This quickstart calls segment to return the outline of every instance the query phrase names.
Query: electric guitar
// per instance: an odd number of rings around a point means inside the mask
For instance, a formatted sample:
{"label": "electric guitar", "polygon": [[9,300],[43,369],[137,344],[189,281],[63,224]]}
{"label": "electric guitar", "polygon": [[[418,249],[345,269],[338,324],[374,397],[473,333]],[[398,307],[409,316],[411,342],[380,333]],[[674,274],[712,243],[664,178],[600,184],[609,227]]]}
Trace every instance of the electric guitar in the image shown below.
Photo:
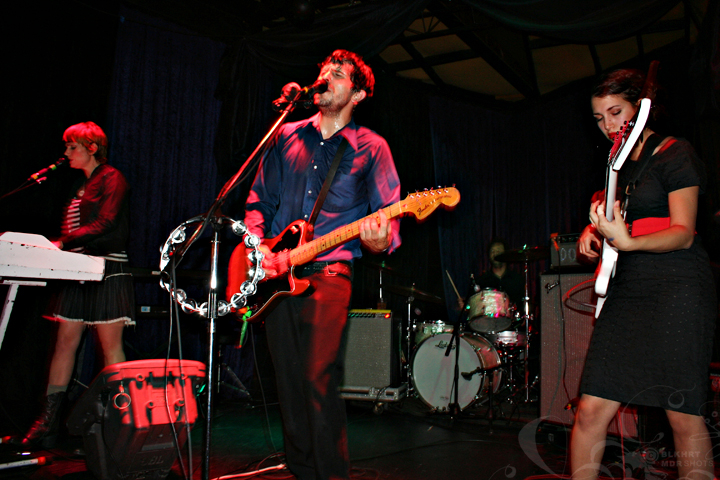
{"label": "electric guitar", "polygon": [[[274,255],[271,266],[278,274],[270,278],[267,277],[257,285],[259,291],[252,298],[252,303],[238,310],[245,320],[258,320],[269,312],[275,303],[284,297],[299,295],[307,291],[310,286],[310,280],[296,278],[294,274],[295,268],[310,262],[319,255],[326,251],[360,237],[360,225],[365,219],[372,218],[379,222],[379,213],[375,213],[312,240],[307,223],[302,220],[295,221],[276,237],[262,241]],[[389,220],[398,217],[409,215],[415,216],[418,221],[422,221],[440,206],[450,210],[456,206],[460,199],[459,191],[455,187],[427,190],[410,194],[403,200],[382,209]],[[233,252],[230,259],[227,292],[228,298],[240,290],[240,286],[249,276],[248,271],[250,265],[244,244],[240,244]]]}
{"label": "electric guitar", "polygon": [[[647,122],[651,106],[651,99],[643,98],[635,115],[631,121],[621,129],[616,136],[609,155],[606,177],[605,194],[605,215],[608,221],[612,222],[614,218],[614,212],[613,208],[616,200],[618,172],[633,149]],[[596,271],[595,288],[598,299],[595,311],[595,317],[597,318],[607,297],[607,291],[610,279],[614,276],[618,257],[618,250],[609,244],[607,239],[603,239],[601,261]]]}

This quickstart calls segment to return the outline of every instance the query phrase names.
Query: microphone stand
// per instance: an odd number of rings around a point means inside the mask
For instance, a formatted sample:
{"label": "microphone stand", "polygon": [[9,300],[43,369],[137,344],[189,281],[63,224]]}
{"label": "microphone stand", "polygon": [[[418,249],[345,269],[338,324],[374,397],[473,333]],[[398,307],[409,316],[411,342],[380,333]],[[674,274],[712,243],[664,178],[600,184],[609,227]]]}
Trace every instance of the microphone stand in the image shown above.
{"label": "microphone stand", "polygon": [[[280,126],[285,123],[287,117],[295,108],[302,95],[303,91],[298,91],[293,100],[289,102],[282,112],[280,116],[237,172],[222,188],[218,196],[206,215],[204,223],[195,230],[190,239],[177,249],[174,253],[181,259],[187,250],[207,227],[210,218],[215,211],[220,209],[227,197],[239,184],[240,180],[248,167],[267,146],[270,142],[276,136]],[[179,264],[179,259],[175,261]]]}
{"label": "microphone stand", "polygon": [[530,341],[529,322],[532,316],[530,309],[529,284],[529,276],[528,259],[526,256],[524,263],[525,293],[523,300],[523,317],[526,337],[525,342],[524,373],[524,384],[525,396],[524,403],[528,404],[530,399],[529,394],[530,385],[529,380],[529,365]]}
{"label": "microphone stand", "polygon": [[469,312],[467,301],[475,292],[472,283],[469,288],[469,292],[463,300],[463,308],[458,318],[458,321],[453,325],[453,329],[451,339],[447,347],[444,356],[449,356],[450,352],[455,344],[455,357],[454,374],[453,387],[454,401],[448,404],[448,409],[452,418],[459,415],[461,411],[459,404],[459,382],[460,374],[459,370],[460,338],[459,340],[461,324],[467,323],[467,319]]}
{"label": "microphone stand", "polygon": [[[204,217],[202,224],[198,226],[188,240],[180,245],[170,255],[175,256],[174,265],[178,265],[189,248],[210,224],[213,226],[213,237],[211,243],[211,258],[210,287],[207,312],[208,324],[207,381],[208,382],[207,395],[206,420],[205,428],[203,433],[202,480],[209,480],[209,470],[214,396],[215,370],[215,361],[216,355],[215,348],[216,321],[218,317],[218,263],[220,239],[219,233],[225,218],[219,213],[222,205],[232,190],[237,187],[246,169],[277,135],[279,128],[294,109],[304,92],[300,89],[288,103],[277,120],[255,149],[233,177],[224,185],[213,204]],[[162,271],[162,275],[169,276],[168,269],[174,262],[168,262],[168,266]]]}
{"label": "microphone stand", "polygon": [[38,172],[32,175],[19,186],[13,190],[0,196],[0,200],[25,190],[35,185],[41,185],[47,178],[46,174],[57,169],[66,161],[65,157],[62,157],[54,164],[41,170]]}

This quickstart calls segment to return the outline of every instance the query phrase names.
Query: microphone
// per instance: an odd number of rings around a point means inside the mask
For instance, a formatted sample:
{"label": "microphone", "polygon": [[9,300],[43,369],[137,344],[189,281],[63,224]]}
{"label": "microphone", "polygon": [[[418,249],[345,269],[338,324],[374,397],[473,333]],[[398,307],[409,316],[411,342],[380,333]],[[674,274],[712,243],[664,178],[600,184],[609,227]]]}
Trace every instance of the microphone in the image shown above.
{"label": "microphone", "polygon": [[54,171],[59,167],[66,162],[67,158],[63,157],[57,160],[58,161],[51,165],[31,175],[28,179],[28,182],[32,180],[39,183],[43,180],[38,178],[52,171]]}
{"label": "microphone", "polygon": [[[297,83],[293,82],[289,83],[282,88],[282,96],[272,102],[272,108],[276,111],[281,111],[296,98],[299,94],[311,97],[316,93],[324,93],[328,88],[328,84],[327,80],[323,78],[319,78],[312,85],[301,88]],[[301,103],[308,109],[312,101],[309,99]]]}
{"label": "microphone", "polygon": [[462,372],[461,375],[464,379],[469,380],[476,374],[480,373],[484,374],[488,374],[502,368],[502,365],[498,365],[488,368],[484,368],[481,366],[477,367],[476,369],[469,372]]}
{"label": "microphone", "polygon": [[318,78],[312,85],[304,87],[301,91],[306,94],[311,96],[317,93],[321,94],[328,90],[328,84],[327,79],[323,78]]}

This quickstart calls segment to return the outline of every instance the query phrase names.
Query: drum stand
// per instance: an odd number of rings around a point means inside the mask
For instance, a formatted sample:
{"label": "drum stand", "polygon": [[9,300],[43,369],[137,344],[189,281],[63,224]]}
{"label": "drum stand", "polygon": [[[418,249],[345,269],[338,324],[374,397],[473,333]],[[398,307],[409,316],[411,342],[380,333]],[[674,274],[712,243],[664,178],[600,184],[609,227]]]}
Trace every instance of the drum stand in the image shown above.
{"label": "drum stand", "polygon": [[[523,298],[523,308],[521,318],[524,322],[525,342],[523,365],[524,375],[524,384],[520,392],[524,391],[524,399],[519,402],[514,402],[513,414],[518,407],[518,403],[530,403],[530,388],[535,382],[531,385],[529,381],[529,368],[530,342],[530,321],[533,320],[533,315],[530,311],[529,282],[529,259],[526,257],[524,261],[525,295]],[[511,397],[515,397],[515,392]]]}
{"label": "drum stand", "polygon": [[[451,339],[444,354],[447,358],[455,344],[455,356],[453,384],[453,394],[450,398],[455,400],[451,401],[448,406],[448,410],[452,418],[457,417],[461,411],[459,404],[459,377],[460,379],[459,365],[460,345],[459,340],[461,325],[466,324],[468,319],[469,311],[467,302],[475,292],[472,284],[469,291],[464,300],[463,305],[465,305],[460,314],[456,323],[453,324],[453,329]],[[492,400],[489,409],[493,408]],[[478,372],[471,372],[470,375],[471,376]],[[492,386],[491,388],[491,399],[492,397]],[[485,370],[481,374],[485,375]],[[489,382],[492,384],[492,380]]]}
{"label": "drum stand", "polygon": [[408,395],[411,395],[414,391],[411,380],[412,376],[412,326],[411,307],[414,300],[415,300],[413,295],[409,295],[407,298],[407,323],[405,340],[406,350],[407,351],[402,354],[407,356],[404,360],[404,377],[408,390]]}
{"label": "drum stand", "polygon": [[452,400],[448,405],[448,411],[453,419],[460,414],[461,410],[459,404],[459,379],[460,375],[459,368],[459,359],[460,349],[459,338],[460,326],[463,316],[467,317],[466,313],[465,315],[461,315],[460,319],[454,324],[450,342],[449,342],[444,355],[449,356],[454,344],[455,346],[455,354],[453,388],[453,394],[450,399],[454,398],[454,403]]}
{"label": "drum stand", "polygon": [[389,286],[386,290],[406,297],[407,309],[407,327],[405,341],[406,339],[406,352],[402,352],[407,354],[404,364],[405,374],[405,379],[407,383],[408,394],[412,394],[414,390],[411,380],[412,376],[412,334],[413,330],[412,315],[412,304],[416,299],[416,294],[418,299],[433,302],[441,300],[440,298],[416,289],[415,284],[410,288]]}
{"label": "drum stand", "polygon": [[[494,372],[499,369],[503,368],[503,364],[501,364],[494,367],[486,369],[483,369],[483,374],[487,376],[489,385],[488,396],[488,402],[489,404],[486,411],[485,416],[488,420],[489,424],[489,433],[493,435],[493,421],[497,416],[495,411],[494,392]],[[500,417],[504,416],[502,410],[498,408],[500,412]]]}

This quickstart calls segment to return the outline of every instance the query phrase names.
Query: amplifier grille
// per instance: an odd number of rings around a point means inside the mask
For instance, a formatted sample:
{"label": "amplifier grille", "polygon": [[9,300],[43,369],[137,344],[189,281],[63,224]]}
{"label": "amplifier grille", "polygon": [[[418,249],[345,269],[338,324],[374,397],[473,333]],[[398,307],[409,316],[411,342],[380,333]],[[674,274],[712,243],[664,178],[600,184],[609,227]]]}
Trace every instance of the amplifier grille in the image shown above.
{"label": "amplifier grille", "polygon": [[[548,422],[570,425],[574,422],[574,410],[565,408],[568,403],[579,396],[579,385],[594,324],[594,310],[578,304],[580,303],[595,304],[593,274],[547,274],[541,276],[541,363],[540,367],[541,379],[540,414]],[[609,427],[608,432],[619,436],[622,425],[623,437],[638,438],[637,427],[638,420],[635,408],[622,406],[619,414]],[[561,305],[561,295],[565,296],[568,291],[586,281],[571,296],[567,305]],[[560,282],[549,291],[545,287],[556,283]]]}
{"label": "amplifier grille", "polygon": [[351,310],[348,315],[347,338],[347,344],[345,356],[345,371],[341,389],[347,387],[372,387],[378,389],[397,385],[400,371],[400,322],[393,319],[391,311],[387,310]]}

